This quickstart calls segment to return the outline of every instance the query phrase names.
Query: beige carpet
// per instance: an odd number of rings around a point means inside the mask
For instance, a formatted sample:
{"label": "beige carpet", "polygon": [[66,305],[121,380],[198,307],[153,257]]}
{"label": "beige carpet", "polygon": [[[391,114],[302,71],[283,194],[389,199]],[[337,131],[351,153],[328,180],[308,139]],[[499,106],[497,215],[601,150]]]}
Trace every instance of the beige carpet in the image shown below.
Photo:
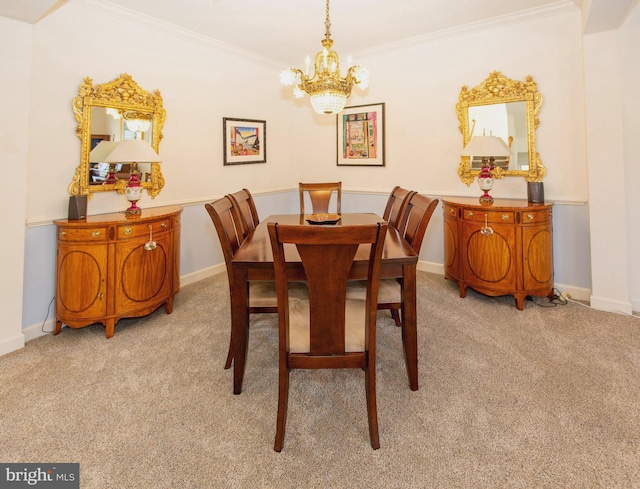
{"label": "beige carpet", "polygon": [[[475,488],[640,487],[640,322],[637,318],[595,311],[575,303],[546,308],[527,300],[525,311],[517,311],[512,298],[488,298],[469,290],[467,299],[459,299],[456,285],[439,276],[418,272],[420,391],[409,391],[401,350],[400,333],[386,312],[379,313],[378,396],[381,450],[370,449],[362,371],[293,371],[287,429],[283,453],[274,453],[277,383],[275,315],[253,316],[248,361],[243,394],[232,395],[232,371],[222,369],[227,350],[229,327],[228,291],[225,273],[183,288],[176,298],[173,315],[166,315],[162,308],[146,318],[120,321],[114,337],[108,341],[100,324],[30,341],[23,350],[0,357],[0,462],[79,462],[82,489],[163,488],[335,487],[346,488]],[[547,299],[535,298],[540,304],[550,305]]]}

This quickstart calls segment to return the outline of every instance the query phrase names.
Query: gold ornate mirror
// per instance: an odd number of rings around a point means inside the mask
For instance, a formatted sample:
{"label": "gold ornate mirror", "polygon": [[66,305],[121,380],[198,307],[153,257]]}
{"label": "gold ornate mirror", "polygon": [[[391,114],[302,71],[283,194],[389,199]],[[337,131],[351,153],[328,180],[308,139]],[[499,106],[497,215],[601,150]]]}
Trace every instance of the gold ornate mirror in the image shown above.
{"label": "gold ornate mirror", "polygon": [[[506,176],[521,176],[531,182],[541,181],[546,174],[546,170],[536,150],[535,141],[535,132],[539,124],[538,116],[542,102],[542,97],[533,78],[529,75],[524,82],[510,79],[504,76],[498,71],[493,71],[485,81],[470,90],[466,85],[462,87],[456,109],[460,124],[459,128],[463,137],[463,147],[467,145],[472,136],[489,135],[502,137],[511,150],[511,156],[498,160],[492,172],[494,178],[502,178]],[[481,158],[475,157],[463,156],[457,170],[461,180],[469,186],[481,170]]]}
{"label": "gold ornate mirror", "polygon": [[[68,189],[70,195],[87,195],[90,200],[94,192],[116,191],[123,194],[129,174],[128,165],[110,165],[102,161],[107,155],[101,149],[108,145],[101,145],[102,141],[115,142],[138,138],[147,140],[157,153],[166,116],[159,90],[151,93],[140,88],[130,75],[123,74],[113,81],[94,86],[91,78],[86,77],[78,89],[78,96],[73,99],[73,110],[77,123],[76,134],[81,141],[80,161]],[[139,165],[140,180],[150,196],[154,198],[164,186],[164,182],[159,163],[146,163]]]}

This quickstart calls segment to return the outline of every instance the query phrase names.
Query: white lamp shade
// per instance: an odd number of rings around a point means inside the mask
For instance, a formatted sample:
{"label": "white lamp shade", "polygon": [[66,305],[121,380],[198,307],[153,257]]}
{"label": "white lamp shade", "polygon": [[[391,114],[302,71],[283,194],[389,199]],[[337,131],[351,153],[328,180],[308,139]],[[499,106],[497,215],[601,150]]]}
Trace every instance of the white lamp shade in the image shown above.
{"label": "white lamp shade", "polygon": [[127,140],[119,142],[117,146],[107,157],[104,161],[110,163],[146,163],[161,162],[161,159],[148,142],[140,139],[136,139],[132,140]]}
{"label": "white lamp shade", "polygon": [[106,162],[106,159],[111,152],[115,149],[119,142],[115,141],[100,141],[93,150],[91,150],[89,157],[89,161],[93,163]]}
{"label": "white lamp shade", "polygon": [[512,156],[509,148],[502,138],[495,136],[474,136],[469,142],[463,150],[461,154],[463,156],[492,157],[501,157]]}

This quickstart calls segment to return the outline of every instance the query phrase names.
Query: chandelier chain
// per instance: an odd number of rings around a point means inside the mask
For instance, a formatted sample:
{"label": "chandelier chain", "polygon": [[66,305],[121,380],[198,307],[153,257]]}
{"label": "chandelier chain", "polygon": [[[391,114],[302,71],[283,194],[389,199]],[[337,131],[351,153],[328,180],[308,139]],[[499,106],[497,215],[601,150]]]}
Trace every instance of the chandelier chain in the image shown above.
{"label": "chandelier chain", "polygon": [[330,39],[330,28],[331,24],[330,21],[330,17],[329,0],[326,0],[326,15],[325,26],[326,30],[325,37],[328,42]]}

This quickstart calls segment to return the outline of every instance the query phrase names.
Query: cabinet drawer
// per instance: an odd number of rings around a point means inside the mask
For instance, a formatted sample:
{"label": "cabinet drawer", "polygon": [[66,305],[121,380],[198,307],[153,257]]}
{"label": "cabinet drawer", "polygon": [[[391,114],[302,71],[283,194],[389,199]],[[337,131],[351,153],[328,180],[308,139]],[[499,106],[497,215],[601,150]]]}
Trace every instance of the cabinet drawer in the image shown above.
{"label": "cabinet drawer", "polygon": [[443,204],[443,215],[446,216],[457,218],[457,213],[458,207],[452,206],[447,204]]}
{"label": "cabinet drawer", "polygon": [[149,236],[150,230],[149,226],[152,226],[152,230],[153,234],[159,234],[170,230],[171,228],[169,219],[162,219],[164,220],[143,223],[119,225],[117,232],[117,239],[124,239],[142,236]]}
{"label": "cabinet drawer", "polygon": [[485,217],[487,223],[515,223],[515,211],[498,211],[478,209],[463,208],[462,215],[463,220],[468,221],[485,223]]}
{"label": "cabinet drawer", "polygon": [[70,227],[58,227],[58,239],[61,241],[98,241],[107,239],[107,227],[84,228]]}
{"label": "cabinet drawer", "polygon": [[539,223],[548,222],[552,220],[552,212],[551,208],[546,209],[522,211],[522,224],[535,223]]}

